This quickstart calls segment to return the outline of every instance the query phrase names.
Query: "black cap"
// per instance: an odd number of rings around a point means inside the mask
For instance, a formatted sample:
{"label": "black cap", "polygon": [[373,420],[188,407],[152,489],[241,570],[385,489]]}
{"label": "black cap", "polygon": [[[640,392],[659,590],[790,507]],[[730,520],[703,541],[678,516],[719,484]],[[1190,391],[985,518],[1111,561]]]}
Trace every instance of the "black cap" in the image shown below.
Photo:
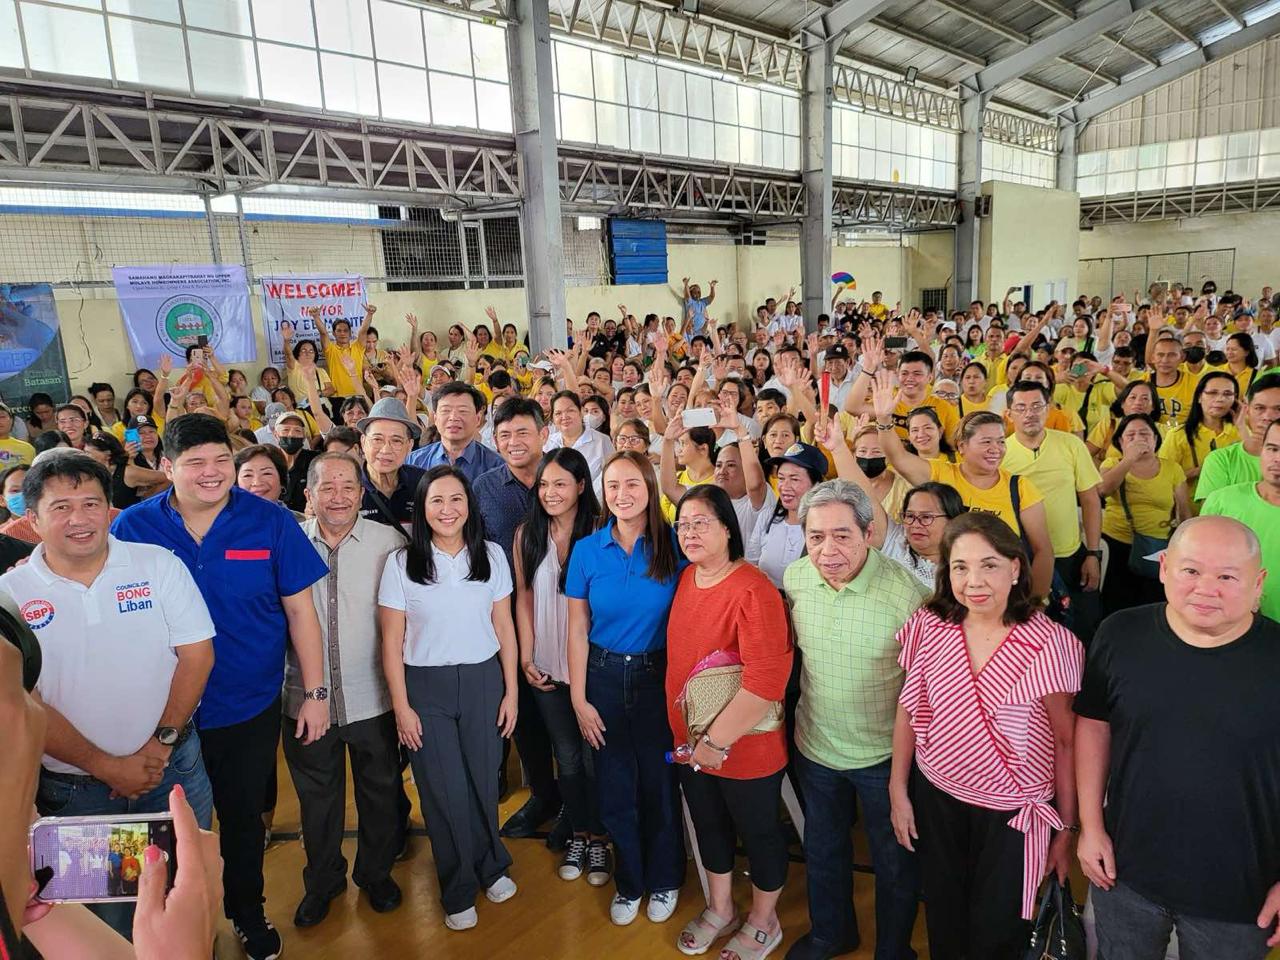
{"label": "black cap", "polygon": [[819,449],[815,446],[801,442],[797,442],[789,447],[783,454],[770,460],[769,465],[775,468],[784,463],[791,463],[801,467],[820,478],[825,476],[828,469],[828,464],[826,458]]}
{"label": "black cap", "polygon": [[824,356],[824,361],[837,360],[841,360],[847,362],[850,360],[849,352],[845,346],[841,344],[836,344],[826,349]]}
{"label": "black cap", "polygon": [[137,415],[130,418],[127,423],[127,428],[136,430],[144,427],[148,427],[159,430],[158,424],[150,415]]}

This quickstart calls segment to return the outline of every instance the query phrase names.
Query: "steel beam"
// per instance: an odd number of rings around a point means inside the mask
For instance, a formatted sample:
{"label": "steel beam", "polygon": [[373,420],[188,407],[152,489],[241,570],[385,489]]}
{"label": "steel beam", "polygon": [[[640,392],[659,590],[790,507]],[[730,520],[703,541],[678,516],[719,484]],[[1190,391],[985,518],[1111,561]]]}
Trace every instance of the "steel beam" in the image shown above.
{"label": "steel beam", "polygon": [[962,84],[960,110],[961,126],[957,170],[957,208],[958,220],[954,237],[955,255],[953,290],[953,303],[958,308],[963,308],[976,297],[977,288],[980,221],[977,216],[977,201],[982,180],[981,161],[983,130],[982,117],[985,97],[982,92]]}
{"label": "steel beam", "polygon": [[839,0],[828,8],[819,7],[805,17],[793,28],[796,33],[813,41],[827,41],[836,39],[852,29],[870,20],[894,4],[895,0]]}
{"label": "steel beam", "polygon": [[1193,36],[1155,8],[1150,8],[1147,14],[1184,42],[1196,47],[1201,45],[1198,39]]}
{"label": "steel beam", "polygon": [[521,166],[524,203],[520,219],[525,282],[524,287],[532,352],[567,347],[564,260],[555,124],[555,104],[552,77],[550,23],[546,0],[512,0],[517,22],[507,34],[516,147]]}
{"label": "steel beam", "polygon": [[800,233],[801,282],[803,301],[803,314],[807,329],[816,330],[817,316],[830,311],[831,246],[833,231],[832,131],[831,127],[834,43],[823,40],[806,48],[805,83],[801,106],[801,157],[805,207]]}
{"label": "steel beam", "polygon": [[1056,189],[1067,191],[1076,191],[1078,129],[1077,125],[1065,119],[1060,120],[1058,127],[1056,167]]}
{"label": "steel beam", "polygon": [[1134,12],[1132,0],[1111,0],[1105,5],[1065,26],[1058,28],[1013,54],[991,64],[975,74],[974,83],[980,91],[989,92],[1035,68],[1046,60],[1064,54],[1086,40],[1115,25]]}

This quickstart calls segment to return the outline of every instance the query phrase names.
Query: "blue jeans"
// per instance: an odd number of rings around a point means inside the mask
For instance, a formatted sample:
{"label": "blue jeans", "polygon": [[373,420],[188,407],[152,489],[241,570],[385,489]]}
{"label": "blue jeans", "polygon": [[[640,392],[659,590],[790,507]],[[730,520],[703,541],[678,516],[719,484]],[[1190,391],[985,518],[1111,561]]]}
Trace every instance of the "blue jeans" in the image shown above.
{"label": "blue jeans", "polygon": [[[134,800],[110,797],[111,787],[90,776],[68,776],[42,770],[37,795],[37,807],[41,815],[62,817],[138,813],[166,813],[169,809],[169,795],[174,785],[181,784],[200,826],[208,830],[212,819],[212,792],[202,760],[199,737],[193,730],[184,742],[173,750],[161,783],[150,791]],[[131,939],[134,909],[134,903],[103,903],[87,905],[100,918],[127,939]]]}
{"label": "blue jeans", "polygon": [[605,727],[603,748],[595,753],[595,778],[600,818],[615,847],[615,877],[617,894],[635,900],[645,894],[676,889],[683,885],[686,860],[675,767],[665,762],[664,754],[672,749],[672,734],[667,720],[665,688],[665,651],[623,657],[592,646],[589,653],[586,687],[587,699],[598,712]]}
{"label": "blue jeans", "polygon": [[1172,912],[1149,900],[1123,883],[1117,883],[1111,890],[1105,891],[1095,885],[1090,887],[1098,945],[1098,960],[1164,960],[1172,931],[1177,930],[1180,960],[1217,960],[1230,957],[1234,960],[1263,960],[1269,952],[1266,942],[1271,930],[1258,928],[1254,923],[1235,923],[1188,916]]}
{"label": "blue jeans", "polygon": [[797,751],[793,758],[804,790],[805,806],[804,851],[812,938],[836,949],[850,949],[861,941],[853,901],[853,855],[851,833],[857,803],[861,803],[862,820],[874,868],[876,928],[875,960],[914,960],[911,938],[918,907],[919,871],[915,856],[898,843],[891,826],[888,788],[890,760],[863,769],[835,770],[818,764]]}

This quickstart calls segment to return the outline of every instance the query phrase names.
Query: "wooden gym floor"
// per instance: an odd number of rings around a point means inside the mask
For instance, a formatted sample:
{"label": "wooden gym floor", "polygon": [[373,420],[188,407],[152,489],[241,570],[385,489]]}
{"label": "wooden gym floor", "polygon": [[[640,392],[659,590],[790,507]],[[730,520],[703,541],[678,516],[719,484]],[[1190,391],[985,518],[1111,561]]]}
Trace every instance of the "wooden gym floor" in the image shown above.
{"label": "wooden gym floor", "polygon": [[[273,842],[265,856],[267,914],[284,938],[284,956],[320,960],[379,957],[442,957],[458,960],[517,958],[521,960],[596,960],[640,960],[682,956],[674,946],[679,931],[705,906],[692,860],[676,913],[666,924],[652,924],[642,913],[630,927],[616,927],[607,918],[614,887],[593,888],[582,880],[565,883],[555,873],[560,859],[538,839],[507,841],[515,863],[510,874],[520,887],[516,897],[498,906],[478,898],[479,925],[470,931],[454,932],[445,928],[427,837],[415,834],[409,859],[396,865],[392,874],[404,892],[403,906],[388,914],[376,914],[353,885],[333,903],[326,921],[305,931],[293,926],[291,917],[302,895],[303,850],[296,838]],[[779,907],[785,940],[772,956],[781,960],[791,943],[808,930],[803,863],[793,863]],[[855,899],[864,945],[849,958],[872,959],[874,942],[873,877],[868,872],[855,873]],[[298,804],[283,758],[279,762],[279,798],[273,831],[295,837],[299,826]],[[219,930],[215,953],[217,960],[239,960],[244,954],[225,920]],[[739,873],[735,881],[735,897],[741,912],[749,905],[749,881]],[[528,794],[518,789],[501,806],[500,821],[519,807]],[[927,960],[922,911],[917,923],[915,945],[923,960]],[[861,832],[855,835],[855,862],[865,865],[870,862]],[[409,785],[414,828],[422,828],[415,790]],[[347,826],[352,831],[357,819],[348,781]],[[354,862],[355,840],[349,837],[343,844],[349,865]],[[513,758],[511,772],[518,782],[518,769]],[[706,956],[715,958],[722,942]]]}

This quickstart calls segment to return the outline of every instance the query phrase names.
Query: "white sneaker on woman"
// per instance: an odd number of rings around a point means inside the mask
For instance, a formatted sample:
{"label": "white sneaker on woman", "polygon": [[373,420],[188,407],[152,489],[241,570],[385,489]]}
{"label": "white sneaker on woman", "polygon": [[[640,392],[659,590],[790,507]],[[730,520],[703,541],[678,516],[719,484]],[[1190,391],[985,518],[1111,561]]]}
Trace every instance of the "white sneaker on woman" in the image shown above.
{"label": "white sneaker on woman", "polygon": [[657,891],[650,895],[647,907],[647,915],[649,920],[656,923],[666,922],[672,916],[676,909],[680,890]]}
{"label": "white sneaker on woman", "polygon": [[445,920],[445,924],[449,929],[457,931],[470,929],[476,926],[478,921],[477,910],[473,907],[460,912],[446,915]]}
{"label": "white sneaker on woman", "polygon": [[517,891],[517,885],[510,877],[503,875],[485,890],[486,898],[494,903],[502,903],[514,896]]}
{"label": "white sneaker on woman", "polygon": [[641,898],[629,899],[619,895],[613,899],[610,909],[610,918],[615,925],[624,926],[633,922],[637,917]]}

